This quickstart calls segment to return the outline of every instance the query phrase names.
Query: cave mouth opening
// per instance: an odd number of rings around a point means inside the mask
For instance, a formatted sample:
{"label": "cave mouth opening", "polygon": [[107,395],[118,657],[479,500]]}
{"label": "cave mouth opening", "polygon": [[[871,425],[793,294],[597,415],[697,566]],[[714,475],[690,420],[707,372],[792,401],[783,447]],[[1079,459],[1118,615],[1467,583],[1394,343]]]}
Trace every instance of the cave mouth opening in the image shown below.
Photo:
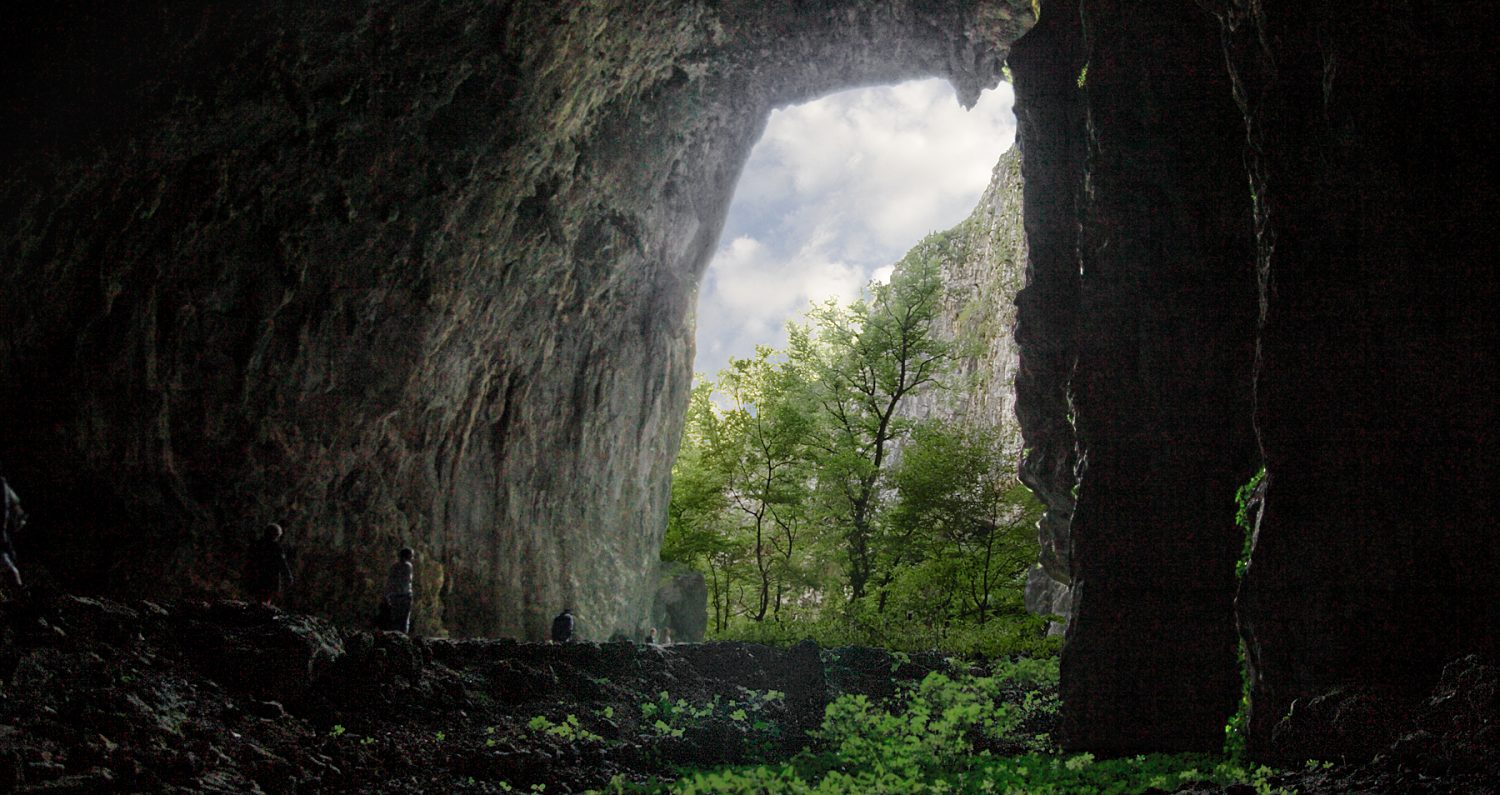
{"label": "cave mouth opening", "polygon": [[787,322],[798,320],[810,304],[832,298],[848,303],[870,282],[887,279],[894,264],[927,234],[951,228],[969,216],[988,184],[993,167],[1015,140],[1014,92],[1007,81],[983,92],[975,105],[966,111],[945,79],[933,78],[836,92],[808,102],[773,110],[739,178],[718,245],[698,287],[695,373],[710,378],[734,359],[754,356],[757,345],[785,346]]}
{"label": "cave mouth opening", "polygon": [[[801,105],[770,111],[760,138],[745,159],[713,257],[705,268],[697,298],[697,378],[673,470],[671,500],[661,559],[696,569],[710,608],[709,629],[722,639],[780,624],[785,614],[825,614],[835,605],[886,605],[888,580],[873,585],[872,521],[858,526],[872,495],[851,497],[857,507],[829,507],[829,483],[848,474],[832,439],[837,419],[821,420],[816,376],[801,377],[817,367],[790,350],[788,323],[823,328],[828,315],[806,311],[831,299],[846,306],[922,281],[929,320],[908,333],[968,350],[1008,332],[1017,264],[1025,261],[1020,238],[1020,181],[1012,85],[1002,81],[965,112],[945,80],[931,79],[834,93]],[[1011,401],[938,397],[933,377],[892,390],[892,400],[901,400],[901,425],[954,420],[942,430],[957,437],[957,414],[986,427],[982,443],[997,448]],[[1009,384],[1014,367],[977,356],[946,355],[933,356],[976,394],[984,384]],[[895,447],[912,437],[882,428],[875,438],[862,438],[881,473],[895,467]],[[732,547],[750,537],[756,567],[739,570]],[[857,540],[849,541],[828,527],[841,522]],[[800,571],[829,572],[826,579],[810,579]],[[974,263],[980,259],[997,267],[994,275]],[[733,629],[737,615],[756,623]],[[994,378],[979,378],[978,369],[997,370]],[[761,461],[775,473],[762,480]],[[871,286],[890,279],[891,291]]]}

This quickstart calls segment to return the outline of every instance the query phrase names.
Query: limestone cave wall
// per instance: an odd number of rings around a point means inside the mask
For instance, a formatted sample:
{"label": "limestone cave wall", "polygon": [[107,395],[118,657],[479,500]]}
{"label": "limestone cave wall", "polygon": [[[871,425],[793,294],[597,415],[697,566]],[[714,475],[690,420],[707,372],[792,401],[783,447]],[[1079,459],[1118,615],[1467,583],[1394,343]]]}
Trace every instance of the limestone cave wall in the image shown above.
{"label": "limestone cave wall", "polygon": [[1295,753],[1274,744],[1274,726],[1295,700],[1344,686],[1404,704],[1437,682],[1444,663],[1472,650],[1493,657],[1500,642],[1500,525],[1496,516],[1500,487],[1500,326],[1497,322],[1496,180],[1487,152],[1496,141],[1494,43],[1479,31],[1496,29],[1494,4],[1459,2],[1425,5],[1260,1],[1216,9],[1225,27],[1227,59],[1248,132],[1248,170],[1256,204],[1260,321],[1256,416],[1269,482],[1251,564],[1240,597],[1240,622],[1253,674],[1252,738],[1267,755]]}
{"label": "limestone cave wall", "polygon": [[998,80],[1005,46],[1031,22],[1030,3],[653,0],[303,3],[287,1],[243,4],[66,3],[20,9],[7,37],[0,227],[0,456],[36,519],[21,551],[68,587],[148,594],[237,592],[243,545],[269,520],[285,523],[297,578],[284,603],[347,620],[364,620],[397,544],[418,548],[418,631],[540,637],[552,612],[572,604],[585,638],[641,629],[649,619],[659,538],[689,379],[696,281],[715,242],[737,174],[772,107],[847,87],[945,75],[967,102]]}
{"label": "limestone cave wall", "polygon": [[[0,188],[0,457],[35,517],[22,559],[74,587],[143,593],[234,592],[242,545],[268,519],[287,523],[299,579],[286,603],[348,620],[367,614],[389,549],[405,540],[419,548],[420,631],[538,636],[553,610],[572,602],[588,638],[637,629],[648,617],[669,474],[690,372],[693,294],[738,172],[770,108],[844,87],[943,74],[969,99],[997,79],[1005,47],[1032,23],[1031,2],[653,0],[209,4],[64,2],[19,9],[6,36]],[[1239,691],[1235,624],[1251,662],[1253,747],[1274,756],[1276,722],[1296,700],[1351,686],[1400,702],[1428,690],[1445,661],[1468,651],[1497,652],[1497,299],[1491,3],[1312,0],[1044,0],[1039,21],[1012,49],[1026,197],[1027,286],[1017,300],[1017,415],[1028,447],[1022,475],[1047,503],[1055,574],[1071,583],[1076,602],[1063,663],[1065,742],[1103,752],[1217,747]],[[1246,578],[1237,583],[1233,491],[1263,462],[1270,480]]]}
{"label": "limestone cave wall", "polygon": [[[1426,8],[1381,2],[1045,2],[1038,23],[1012,50],[1027,195],[1028,285],[1018,298],[1018,411],[1029,449],[1024,475],[1070,532],[1069,567],[1076,603],[1063,658],[1063,729],[1069,746],[1115,754],[1154,749],[1218,749],[1239,691],[1235,623],[1245,644],[1251,673],[1250,747],[1261,757],[1301,758],[1277,743],[1277,725],[1294,704],[1337,690],[1367,693],[1393,715],[1431,688],[1446,662],[1469,652],[1496,653],[1496,356],[1495,189],[1483,150],[1494,138],[1494,71],[1477,31],[1492,29],[1495,11],[1484,3],[1448,3]],[[1233,492],[1263,461],[1269,479],[1246,576],[1238,585],[1233,571],[1243,540],[1232,526]],[[1391,739],[1368,725],[1354,743],[1370,753]]]}

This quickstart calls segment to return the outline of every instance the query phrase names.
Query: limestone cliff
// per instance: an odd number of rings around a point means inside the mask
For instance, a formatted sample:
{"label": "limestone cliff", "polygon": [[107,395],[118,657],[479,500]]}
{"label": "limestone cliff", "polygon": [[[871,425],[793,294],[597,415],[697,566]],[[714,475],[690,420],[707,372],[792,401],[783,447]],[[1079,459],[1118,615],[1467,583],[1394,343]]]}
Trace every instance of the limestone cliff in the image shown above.
{"label": "limestone cliff", "polygon": [[1025,259],[1025,243],[1021,220],[1019,151],[1012,147],[997,161],[989,184],[970,216],[952,229],[928,237],[895,266],[899,270],[910,257],[934,257],[941,263],[942,296],[934,331],[939,336],[954,343],[959,354],[954,371],[945,378],[942,389],[923,389],[903,406],[903,415],[918,419],[930,417],[959,418],[1003,430],[1011,446],[1019,447],[1020,439],[1014,420],[1014,376],[1016,351],[1010,335],[1015,313],[1010,301],[1020,287]]}
{"label": "limestone cliff", "polygon": [[[1237,621],[1251,667],[1250,747],[1259,755],[1295,759],[1301,747],[1277,748],[1274,737],[1292,705],[1360,703],[1396,715],[1438,680],[1446,662],[1472,651],[1495,654],[1500,625],[1494,568],[1500,555],[1494,495],[1498,494],[1496,270],[1495,184],[1486,156],[1495,134],[1493,53],[1479,32],[1497,24],[1490,4],[1450,3],[1438,7],[1275,0],[1194,3],[1046,0],[1037,25],[1011,51],[1027,195],[1028,283],[1019,300],[1018,411],[1028,446],[1027,479],[1054,509],[1076,483],[1070,567],[1076,600],[1061,664],[1065,744],[1104,753],[1218,748],[1240,684],[1234,628]],[[1237,587],[1234,564],[1243,540],[1230,523],[1233,491],[1264,461],[1268,485],[1247,575]],[[1311,731],[1364,737],[1361,753],[1374,753],[1378,735],[1346,715]],[[1305,736],[1317,721],[1301,717],[1284,737]]]}
{"label": "limestone cliff", "polygon": [[634,630],[648,621],[670,469],[691,373],[694,293],[742,163],[771,108],[852,86],[945,75],[967,102],[998,80],[1003,48],[1031,22],[1030,3],[842,1],[825,3],[598,0],[590,3],[370,0],[358,3],[215,4],[190,13],[176,4],[64,4],[24,12],[2,49],[19,65],[5,89],[0,273],[0,455],[36,519],[23,551],[78,587],[153,594],[184,590],[234,594],[244,542],[267,520],[285,523],[298,579],[286,602],[344,619],[365,619],[392,549],[405,541],[417,547],[418,631],[541,636],[553,612],[571,603],[587,638]]}
{"label": "limestone cliff", "polygon": [[[907,257],[936,257],[941,263],[943,290],[935,333],[954,343],[958,355],[954,371],[945,379],[943,389],[926,388],[916,393],[901,409],[903,416],[915,419],[940,417],[1000,430],[1008,449],[1020,460],[1024,443],[1017,419],[1015,381],[1020,359],[1014,336],[1016,295],[1024,284],[1027,250],[1022,215],[1021,151],[1013,146],[995,163],[990,183],[970,216],[956,227],[923,240]],[[1067,524],[1054,509],[1039,525],[1040,562],[1027,581],[1026,605],[1035,613],[1065,616],[1071,611],[1071,599],[1067,584]]]}

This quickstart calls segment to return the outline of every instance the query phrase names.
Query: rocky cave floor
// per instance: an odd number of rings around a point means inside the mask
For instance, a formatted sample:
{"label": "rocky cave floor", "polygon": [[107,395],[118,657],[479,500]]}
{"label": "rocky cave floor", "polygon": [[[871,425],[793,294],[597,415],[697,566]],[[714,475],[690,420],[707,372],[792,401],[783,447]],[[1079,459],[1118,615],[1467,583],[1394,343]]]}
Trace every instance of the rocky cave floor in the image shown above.
{"label": "rocky cave floor", "polygon": [[[541,644],[499,640],[439,640],[343,629],[312,617],[239,602],[123,603],[69,594],[0,603],[0,792],[524,792],[541,783],[549,795],[604,787],[618,774],[637,782],[672,779],[680,769],[787,757],[805,744],[830,698],[841,693],[891,694],[897,685],[958,664],[981,673],[984,666],[931,655],[895,655],[876,649],[821,649],[810,641],[785,649],[731,642],[656,647],[630,643]],[[1371,765],[1300,771],[1277,777],[1274,783],[1302,792],[1494,792],[1500,777],[1481,771],[1419,771],[1386,755]],[[1493,667],[1490,680],[1454,698],[1496,698]]]}

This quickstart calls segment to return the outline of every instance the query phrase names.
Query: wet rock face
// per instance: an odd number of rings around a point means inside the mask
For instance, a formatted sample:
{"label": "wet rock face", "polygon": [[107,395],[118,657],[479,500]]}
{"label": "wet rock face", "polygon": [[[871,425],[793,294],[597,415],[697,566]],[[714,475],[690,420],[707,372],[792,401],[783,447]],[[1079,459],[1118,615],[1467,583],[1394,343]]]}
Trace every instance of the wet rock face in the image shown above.
{"label": "wet rock face", "polygon": [[631,630],[648,620],[670,471],[690,377],[693,296],[739,170],[771,107],[851,86],[936,75],[949,77],[967,102],[998,79],[1003,47],[1030,23],[1030,3],[704,2],[500,2],[222,5],[192,15],[153,5],[124,12],[65,6],[19,27],[29,38],[9,48],[26,66],[6,89],[6,125],[21,144],[5,151],[0,307],[0,455],[36,519],[23,551],[80,585],[131,592],[237,591],[244,545],[266,520],[282,521],[298,579],[285,601],[345,619],[366,620],[395,546],[416,546],[416,630],[539,637],[564,603],[576,607],[585,637]]}
{"label": "wet rock face", "polygon": [[[1449,659],[1496,645],[1497,483],[1497,275],[1493,269],[1495,193],[1484,150],[1494,138],[1495,83],[1487,48],[1474,33],[1496,22],[1488,4],[1459,4],[1432,15],[1405,8],[1288,2],[1127,4],[1095,0],[1045,5],[1038,25],[1012,51],[1027,188],[1028,286],[1018,299],[1018,412],[1029,449],[1023,475],[1059,519],[1071,516],[1069,571],[1076,602],[1062,669],[1063,740],[1074,747],[1113,752],[1150,748],[1216,748],[1237,687],[1230,627],[1237,616],[1252,668],[1251,746],[1264,757],[1282,754],[1272,735],[1294,704],[1303,712],[1281,730],[1293,747],[1301,726],[1333,726],[1337,754],[1370,753],[1390,737],[1374,730],[1426,693]],[[1241,539],[1230,524],[1233,491],[1254,469],[1262,453],[1269,483],[1248,573],[1233,608],[1233,565]]]}
{"label": "wet rock face", "polygon": [[1375,3],[1347,15],[1338,3],[1265,2],[1238,4],[1224,12],[1231,68],[1249,132],[1249,172],[1255,190],[1262,305],[1256,417],[1269,478],[1263,517],[1240,602],[1240,618],[1254,672],[1253,738],[1262,741],[1292,703],[1349,682],[1402,699],[1420,698],[1437,679],[1445,661],[1475,650],[1493,655],[1500,633],[1500,533],[1496,533],[1500,464],[1500,363],[1497,359],[1496,184],[1489,162],[1497,127],[1492,108],[1497,92],[1492,46],[1476,33],[1497,23],[1493,4],[1451,4],[1434,14]]}
{"label": "wet rock face", "polygon": [[1030,284],[1019,298],[1024,381],[1018,378],[1022,424],[1031,450],[1025,476],[1049,502],[1049,522],[1071,517],[1064,572],[1072,585],[1074,608],[1063,658],[1064,739],[1071,747],[1119,754],[1151,749],[1210,750],[1219,748],[1238,682],[1233,625],[1234,562],[1240,548],[1232,525],[1234,489],[1254,471],[1249,397],[1256,308],[1249,198],[1241,171],[1240,121],[1222,68],[1215,19],[1187,4],[1150,7],[1091,1],[1081,8],[1087,27],[1065,16],[1033,30],[1039,41],[1018,43],[1012,64],[1027,110],[1022,117],[1023,157],[1053,196],[1027,208],[1033,243]]}

